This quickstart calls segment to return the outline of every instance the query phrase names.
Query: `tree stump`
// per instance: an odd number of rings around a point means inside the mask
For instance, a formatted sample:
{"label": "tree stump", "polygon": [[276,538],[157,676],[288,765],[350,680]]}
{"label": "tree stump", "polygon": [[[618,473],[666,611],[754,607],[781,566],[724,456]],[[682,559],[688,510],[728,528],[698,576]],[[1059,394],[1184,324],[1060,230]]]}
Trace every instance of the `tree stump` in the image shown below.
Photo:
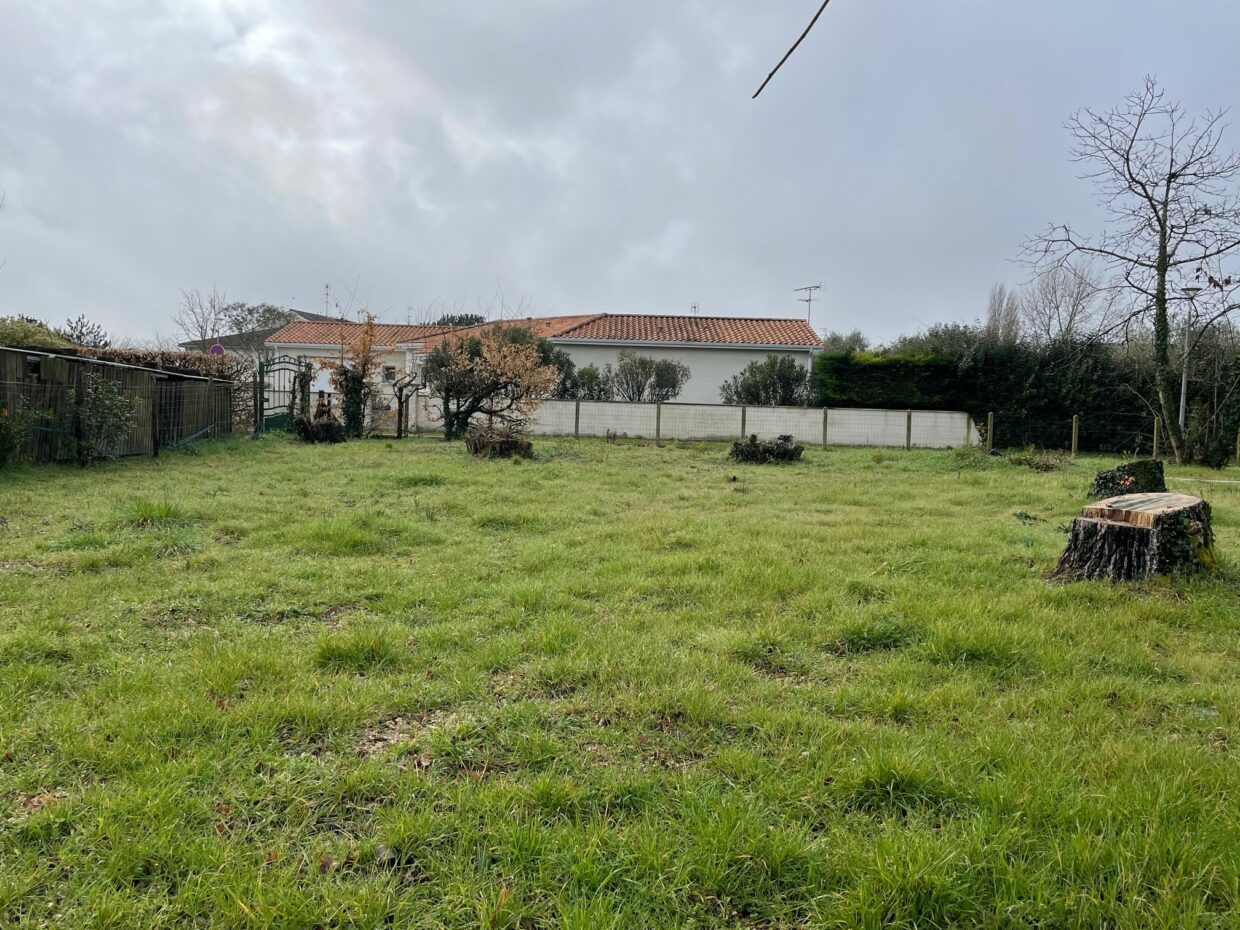
{"label": "tree stump", "polygon": [[1210,506],[1197,497],[1173,493],[1145,493],[1113,497],[1087,506],[1073,523],[1068,544],[1059,561],[1054,577],[1065,580],[1110,579],[1114,581],[1138,580],[1157,575],[1190,574],[1210,569],[1215,564]]}

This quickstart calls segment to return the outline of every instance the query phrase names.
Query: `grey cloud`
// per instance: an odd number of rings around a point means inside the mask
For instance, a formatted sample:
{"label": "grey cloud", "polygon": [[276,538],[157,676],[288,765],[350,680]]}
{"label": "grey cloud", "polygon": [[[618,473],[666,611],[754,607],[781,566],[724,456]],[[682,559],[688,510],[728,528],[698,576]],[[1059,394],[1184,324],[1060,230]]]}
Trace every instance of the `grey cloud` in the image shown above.
{"label": "grey cloud", "polygon": [[546,0],[397,4],[370,2],[23,3],[0,0],[0,184],[8,198],[0,217],[0,309],[59,320],[82,311],[135,338],[168,329],[181,287],[219,285],[235,297],[318,308],[325,281],[396,319],[411,305],[490,293],[497,281],[544,312],[683,311],[696,299],[705,312],[795,314],[793,287],[822,280],[828,290],[815,324],[890,336],[925,322],[978,315],[991,282],[1024,274],[1009,262],[1023,236],[1060,217],[1088,223],[1095,210],[1087,188],[1074,179],[1060,122],[1080,105],[1108,106],[1152,71],[1193,108],[1230,104],[1240,86],[1226,38],[1240,25],[1240,9],[1219,0],[1201,3],[1210,29],[1186,29],[1182,11],[1148,0],[1020,4],[990,1],[836,0],[811,38],[756,103],[748,97],[811,12],[811,2]]}

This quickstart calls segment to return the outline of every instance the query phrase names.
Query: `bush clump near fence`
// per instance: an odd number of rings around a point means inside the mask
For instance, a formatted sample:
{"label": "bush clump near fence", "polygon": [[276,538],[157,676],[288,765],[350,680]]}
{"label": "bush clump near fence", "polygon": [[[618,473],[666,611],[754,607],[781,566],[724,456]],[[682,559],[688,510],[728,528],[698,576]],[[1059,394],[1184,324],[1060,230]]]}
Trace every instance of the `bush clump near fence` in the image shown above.
{"label": "bush clump near fence", "polygon": [[783,462],[800,460],[805,446],[795,442],[793,436],[784,434],[773,440],[762,441],[755,435],[750,435],[746,440],[734,442],[729,454],[732,459],[738,462],[758,464],[773,462]]}
{"label": "bush clump near fence", "polygon": [[520,430],[510,427],[491,427],[479,425],[471,425],[466,434],[465,445],[470,454],[480,457],[513,458],[517,457],[526,458],[533,458],[533,447],[529,439]]}
{"label": "bush clump near fence", "polygon": [[293,430],[300,439],[309,443],[322,443],[335,444],[345,442],[347,438],[344,425],[333,416],[320,418],[297,417],[293,422]]}

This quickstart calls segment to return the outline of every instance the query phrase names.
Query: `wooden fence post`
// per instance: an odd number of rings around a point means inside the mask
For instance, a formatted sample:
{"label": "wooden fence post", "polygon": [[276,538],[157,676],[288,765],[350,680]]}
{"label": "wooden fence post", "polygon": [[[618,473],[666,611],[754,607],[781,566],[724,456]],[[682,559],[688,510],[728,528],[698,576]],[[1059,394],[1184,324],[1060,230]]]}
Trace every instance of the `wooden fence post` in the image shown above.
{"label": "wooden fence post", "polygon": [[906,411],[906,420],[905,451],[911,451],[912,447],[912,437],[913,415],[913,411],[910,409]]}
{"label": "wooden fence post", "polygon": [[661,414],[662,404],[657,402],[656,407],[656,424],[655,435],[656,441],[661,440]]}
{"label": "wooden fence post", "polygon": [[1158,459],[1160,452],[1160,439],[1161,423],[1159,418],[1155,416],[1153,428],[1153,445],[1152,458]]}
{"label": "wooden fence post", "polygon": [[828,408],[824,406],[822,413],[822,445],[825,449],[828,444]]}
{"label": "wooden fence post", "polygon": [[741,419],[740,436],[742,440],[747,436],[747,405],[741,405]]}
{"label": "wooden fence post", "polygon": [[986,449],[987,453],[993,452],[994,446],[994,435],[995,413],[992,411],[988,413],[987,421],[986,444]]}
{"label": "wooden fence post", "polygon": [[1240,429],[1237,433],[1236,446],[1236,460],[1238,465],[1240,465]]}
{"label": "wooden fence post", "polygon": [[1077,457],[1079,445],[1079,435],[1080,419],[1079,415],[1074,415],[1072,421],[1071,454],[1073,458]]}
{"label": "wooden fence post", "polygon": [[580,432],[581,399],[576,399],[575,403],[574,424],[574,438],[579,438]]}

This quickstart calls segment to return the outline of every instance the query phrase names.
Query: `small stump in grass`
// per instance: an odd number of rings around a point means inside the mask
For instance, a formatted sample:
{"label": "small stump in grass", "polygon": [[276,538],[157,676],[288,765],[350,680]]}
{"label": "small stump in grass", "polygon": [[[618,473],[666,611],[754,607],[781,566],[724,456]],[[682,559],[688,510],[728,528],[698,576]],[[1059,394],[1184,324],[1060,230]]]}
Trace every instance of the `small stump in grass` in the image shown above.
{"label": "small stump in grass", "polygon": [[1101,472],[1097,474],[1089,496],[1094,500],[1123,495],[1167,492],[1165,481],[1164,466],[1162,460],[1152,459],[1130,462],[1111,470]]}
{"label": "small stump in grass", "polygon": [[524,435],[513,430],[501,428],[470,427],[465,438],[466,449],[473,455],[481,457],[512,458],[516,457],[533,458],[532,443]]}
{"label": "small stump in grass", "polygon": [[1055,577],[1064,580],[1110,579],[1114,581],[1138,580],[1157,575],[1189,574],[1207,570],[1215,564],[1210,506],[1197,497],[1173,493],[1146,493],[1113,497],[1087,506],[1073,523],[1069,541],[1056,569]]}

